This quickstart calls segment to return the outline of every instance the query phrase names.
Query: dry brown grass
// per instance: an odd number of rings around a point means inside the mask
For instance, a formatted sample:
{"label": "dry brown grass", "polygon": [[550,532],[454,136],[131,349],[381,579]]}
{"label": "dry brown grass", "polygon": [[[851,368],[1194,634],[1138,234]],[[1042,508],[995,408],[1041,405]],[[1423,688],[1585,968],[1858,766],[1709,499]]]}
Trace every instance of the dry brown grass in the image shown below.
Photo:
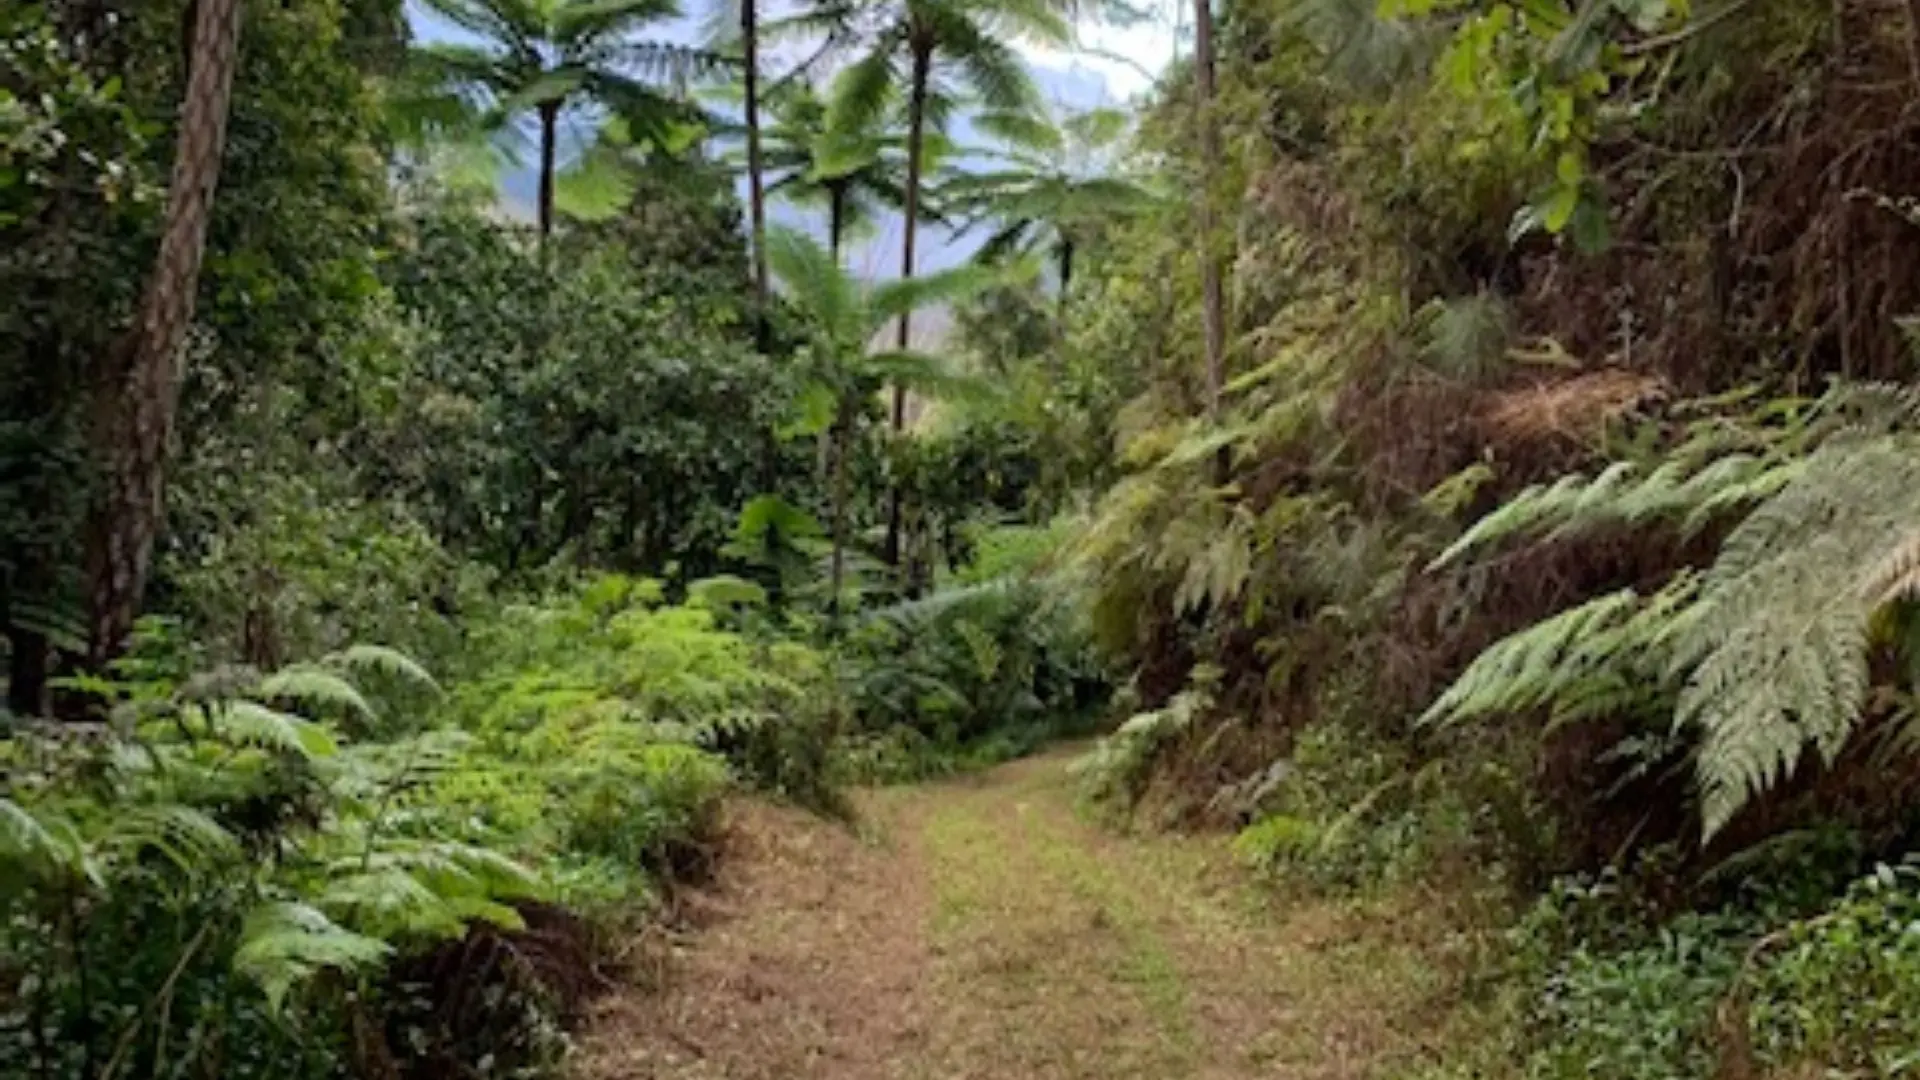
{"label": "dry brown grass", "polygon": [[1377,907],[1310,901],[1278,908],[1230,865],[1219,837],[1121,837],[1088,824],[1076,814],[1063,755],[1009,765],[977,780],[877,793],[862,799],[868,840],[835,825],[755,805],[736,808],[728,861],[714,897],[720,920],[681,942],[663,991],[619,994],[584,1039],[575,1074],[585,1080],[660,1078],[943,1078],[1081,1080],[1288,1077],[1333,1080],[1374,1076],[1430,1059],[1471,1016],[1456,1003],[1457,975],[1437,951],[1439,906],[1411,896]]}

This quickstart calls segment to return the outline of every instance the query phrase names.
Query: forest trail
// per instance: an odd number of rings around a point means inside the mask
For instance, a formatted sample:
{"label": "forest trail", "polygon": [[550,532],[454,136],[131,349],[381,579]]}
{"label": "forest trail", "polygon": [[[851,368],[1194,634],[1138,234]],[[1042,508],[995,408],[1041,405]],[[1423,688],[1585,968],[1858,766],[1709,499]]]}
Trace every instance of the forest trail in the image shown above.
{"label": "forest trail", "polygon": [[1428,1057],[1445,1037],[1457,984],[1430,955],[1443,934],[1429,905],[1411,897],[1387,908],[1310,902],[1284,907],[1254,891],[1231,864],[1221,838],[1119,836],[1082,820],[1075,811],[1068,753],[1056,752],[963,780],[861,793],[855,829],[748,802],[733,807],[720,880],[699,901],[710,913],[668,949],[649,990],[636,985],[604,1001],[578,1047],[575,1075],[584,1080],[1127,1080],[1366,1077]]}

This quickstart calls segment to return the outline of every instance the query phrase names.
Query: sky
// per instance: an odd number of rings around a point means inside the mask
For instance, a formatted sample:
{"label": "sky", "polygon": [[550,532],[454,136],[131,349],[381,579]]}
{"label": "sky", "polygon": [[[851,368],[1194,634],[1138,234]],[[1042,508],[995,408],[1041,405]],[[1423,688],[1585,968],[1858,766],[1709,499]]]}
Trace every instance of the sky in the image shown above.
{"label": "sky", "polygon": [[[1078,49],[1056,49],[1019,45],[1045,98],[1060,112],[1125,103],[1150,88],[1152,74],[1163,69],[1172,57],[1178,24],[1179,0],[1149,0],[1155,16],[1128,27],[1100,26],[1080,28]],[[849,265],[867,276],[884,277],[897,273],[900,224],[898,217],[881,223],[849,252]],[[963,263],[984,237],[950,237],[937,227],[922,227],[917,266],[924,271]],[[531,219],[537,176],[531,164],[509,169],[502,178],[503,198],[510,213]],[[461,40],[465,34],[414,3],[409,4],[410,21],[419,40]],[[701,21],[689,2],[689,14],[661,27],[660,39],[689,42],[699,39]],[[811,220],[811,214],[775,203],[770,206],[769,215],[785,224],[824,233],[824,223]]]}

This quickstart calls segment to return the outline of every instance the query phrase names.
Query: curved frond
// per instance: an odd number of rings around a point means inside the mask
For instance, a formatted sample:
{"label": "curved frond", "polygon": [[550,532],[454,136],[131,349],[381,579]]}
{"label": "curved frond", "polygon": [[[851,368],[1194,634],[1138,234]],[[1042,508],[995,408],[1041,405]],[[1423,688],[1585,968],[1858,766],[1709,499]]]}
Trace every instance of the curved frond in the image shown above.
{"label": "curved frond", "polygon": [[291,989],[325,970],[351,971],[384,961],[392,949],[382,941],[353,932],[339,926],[318,909],[308,904],[282,901],[264,904],[247,915],[233,963],[236,972],[260,985],[274,1010],[280,1008]]}
{"label": "curved frond", "polygon": [[210,713],[216,732],[238,745],[249,746],[307,760],[331,755],[337,749],[334,740],[321,725],[252,701],[236,700],[211,707]]}
{"label": "curved frond", "polygon": [[374,709],[351,683],[333,671],[317,665],[294,665],[269,675],[261,681],[255,692],[261,698],[272,701],[293,701],[307,706],[330,707],[369,718],[374,716]]}
{"label": "curved frond", "polygon": [[324,657],[323,663],[351,672],[372,671],[437,692],[440,686],[427,669],[402,651],[384,646],[372,644],[355,644]]}

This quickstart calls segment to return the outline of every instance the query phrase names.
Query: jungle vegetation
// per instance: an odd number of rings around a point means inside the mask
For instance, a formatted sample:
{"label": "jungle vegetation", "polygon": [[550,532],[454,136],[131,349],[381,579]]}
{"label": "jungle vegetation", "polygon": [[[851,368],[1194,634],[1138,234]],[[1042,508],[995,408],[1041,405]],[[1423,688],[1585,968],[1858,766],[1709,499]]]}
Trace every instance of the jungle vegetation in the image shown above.
{"label": "jungle vegetation", "polygon": [[[1920,311],[1920,8],[1890,0],[1223,0],[1180,9],[1192,34],[1147,92],[1119,106],[1069,110],[1036,84],[1027,50],[1142,11],[1037,0],[855,0],[684,12],[669,0],[429,0],[432,36],[395,0],[15,0],[0,7],[0,607],[7,663],[0,731],[0,1074],[28,1077],[532,1076],[554,1071],[617,943],[709,868],[724,800],[767,797],[844,815],[848,785],[920,781],[1099,732],[1078,768],[1090,810],[1116,828],[1232,831],[1238,857],[1275,887],[1357,895],[1416,883],[1470,898],[1488,1030],[1432,1065],[1434,1076],[1901,1075],[1920,1063],[1920,814],[1920,396],[1912,320]],[[895,272],[867,281],[846,260],[854,237],[897,241]],[[928,272],[928,235],[977,244],[965,266]],[[721,28],[690,46],[669,31],[685,16]],[[530,205],[500,182],[530,170]]]}

